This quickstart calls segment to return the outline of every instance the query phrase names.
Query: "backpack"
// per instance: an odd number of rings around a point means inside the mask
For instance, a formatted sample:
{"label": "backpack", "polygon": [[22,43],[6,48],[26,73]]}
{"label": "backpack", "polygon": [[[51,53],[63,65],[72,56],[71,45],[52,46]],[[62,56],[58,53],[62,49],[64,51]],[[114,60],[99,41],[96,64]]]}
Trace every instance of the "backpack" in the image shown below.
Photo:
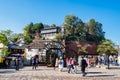
{"label": "backpack", "polygon": [[82,59],[81,62],[81,68],[82,66],[87,67],[88,65],[86,61],[87,60]]}

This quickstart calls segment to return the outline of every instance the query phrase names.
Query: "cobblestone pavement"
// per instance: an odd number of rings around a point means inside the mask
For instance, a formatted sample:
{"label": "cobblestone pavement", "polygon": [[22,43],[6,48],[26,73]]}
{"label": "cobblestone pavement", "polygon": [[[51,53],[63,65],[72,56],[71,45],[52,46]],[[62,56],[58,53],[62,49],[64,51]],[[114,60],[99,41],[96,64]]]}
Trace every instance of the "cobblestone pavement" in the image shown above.
{"label": "cobblestone pavement", "polygon": [[112,79],[116,80],[120,80],[120,67],[112,68],[114,69],[108,69],[110,70],[103,68],[88,68],[86,69],[87,75],[84,77],[83,78],[81,72],[78,68],[77,74],[73,73],[74,72],[70,73],[67,73],[67,69],[65,67],[61,73],[58,69],[54,70],[52,67],[40,66],[36,69],[38,70],[32,70],[32,67],[25,67],[21,69],[18,71],[17,71],[13,69],[0,69],[0,80],[114,80]]}

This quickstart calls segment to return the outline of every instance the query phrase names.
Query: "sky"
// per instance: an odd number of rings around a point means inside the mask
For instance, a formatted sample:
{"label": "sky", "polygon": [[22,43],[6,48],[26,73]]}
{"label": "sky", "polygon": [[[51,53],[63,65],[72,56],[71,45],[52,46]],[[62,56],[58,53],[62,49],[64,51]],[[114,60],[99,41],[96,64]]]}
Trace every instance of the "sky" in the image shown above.
{"label": "sky", "polygon": [[9,29],[13,31],[15,33],[23,33],[23,28],[31,22],[35,23],[39,23],[41,22],[44,24],[49,24],[47,25],[55,24],[58,26],[60,26],[64,23],[64,19],[66,15],[72,14],[80,18],[84,22],[86,23],[92,18],[99,22],[103,24],[103,30],[105,33],[105,37],[120,45],[120,24],[119,25],[120,19],[120,0],[0,0],[0,31],[3,30]]}

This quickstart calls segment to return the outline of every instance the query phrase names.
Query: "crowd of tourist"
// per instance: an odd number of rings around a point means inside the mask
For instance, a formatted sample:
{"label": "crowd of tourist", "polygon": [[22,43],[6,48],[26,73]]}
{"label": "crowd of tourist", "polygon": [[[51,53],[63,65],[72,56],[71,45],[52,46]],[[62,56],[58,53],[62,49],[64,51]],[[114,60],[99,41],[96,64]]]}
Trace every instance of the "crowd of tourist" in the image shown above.
{"label": "crowd of tourist", "polygon": [[99,67],[100,68],[107,65],[108,64],[108,60],[110,65],[118,66],[118,56],[114,55],[110,55],[109,57],[104,55],[102,56],[87,56],[81,57],[81,56],[77,58],[79,59],[77,59],[74,57],[69,57],[64,60],[63,59],[62,57],[58,58],[56,58],[54,69],[58,68],[60,72],[61,71],[62,71],[64,66],[66,65],[67,69],[68,74],[69,73],[73,73],[71,72],[77,73],[77,69],[78,65],[80,70],[80,67],[83,74],[84,77],[86,75],[85,70],[86,67],[90,68],[91,67]]}
{"label": "crowd of tourist", "polygon": [[[77,67],[78,63],[75,57],[70,57],[65,59],[67,60],[64,60],[61,56],[60,58],[56,58],[54,69],[54,71],[57,67],[59,71],[63,71],[64,66],[66,65],[67,69],[68,74],[69,73],[73,73],[71,72],[77,73]],[[81,65],[81,70],[83,74],[84,77],[86,75],[85,70],[85,69],[88,65],[86,60],[82,57],[80,65]]]}
{"label": "crowd of tourist", "polygon": [[[103,55],[101,56],[80,56],[76,58],[77,57],[68,57],[63,59],[63,57],[56,58],[54,62],[53,60],[53,63],[54,71],[57,67],[59,71],[63,71],[64,67],[67,67],[67,72],[70,73],[77,73],[78,70],[76,69],[81,69],[81,71],[83,74],[84,77],[86,75],[85,68],[87,67],[89,68],[94,67],[98,67],[100,68],[108,64],[109,63],[110,65],[119,66],[118,61],[118,56],[114,55],[107,56]],[[32,65],[32,69],[36,69],[39,63],[39,58],[35,56],[36,57],[32,57],[31,60]],[[19,70],[19,68],[21,64],[21,62],[20,57],[16,57],[14,61],[15,61],[16,70]]]}
{"label": "crowd of tourist", "polygon": [[86,60],[88,64],[88,67],[94,67],[92,66],[96,67],[100,67],[108,64],[108,62],[111,66],[112,65],[118,66],[118,56],[114,55],[107,56],[103,55],[104,56],[93,56],[85,57]]}

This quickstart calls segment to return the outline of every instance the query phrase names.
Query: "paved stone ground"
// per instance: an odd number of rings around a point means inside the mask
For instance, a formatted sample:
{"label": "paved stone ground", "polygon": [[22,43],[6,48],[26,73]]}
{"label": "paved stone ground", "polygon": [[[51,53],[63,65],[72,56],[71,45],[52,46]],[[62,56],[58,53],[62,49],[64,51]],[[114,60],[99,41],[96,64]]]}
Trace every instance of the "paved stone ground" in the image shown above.
{"label": "paved stone ground", "polygon": [[91,68],[87,68],[86,71],[88,74],[84,77],[83,78],[81,72],[78,68],[77,74],[73,73],[74,72],[70,73],[67,73],[67,69],[65,67],[61,73],[58,69],[54,70],[53,68],[44,66],[40,66],[36,69],[38,70],[32,70],[32,67],[25,67],[21,69],[18,71],[17,71],[14,69],[0,69],[0,80],[120,80],[120,67],[112,67],[112,69],[108,69],[110,70],[103,68],[95,68],[97,67]]}

